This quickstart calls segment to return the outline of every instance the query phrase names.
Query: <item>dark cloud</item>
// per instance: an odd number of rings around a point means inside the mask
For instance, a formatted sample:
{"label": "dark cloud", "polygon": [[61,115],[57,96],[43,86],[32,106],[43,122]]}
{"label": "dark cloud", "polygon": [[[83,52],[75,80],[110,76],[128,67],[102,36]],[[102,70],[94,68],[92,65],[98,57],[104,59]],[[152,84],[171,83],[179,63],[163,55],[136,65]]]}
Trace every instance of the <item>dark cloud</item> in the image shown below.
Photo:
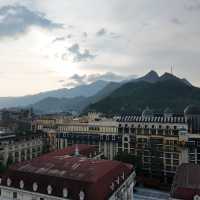
{"label": "dark cloud", "polygon": [[88,75],[84,74],[85,75],[74,74],[73,76],[69,77],[69,81],[68,82],[64,84],[64,86],[69,87],[74,87],[80,85],[87,84],[100,80],[109,81],[118,82],[126,80],[128,80],[136,78],[136,76],[135,75],[129,76],[121,76],[121,75],[110,72],[106,72],[108,73],[101,74],[97,73],[98,74],[92,74]]}
{"label": "dark cloud", "polygon": [[85,81],[86,75],[84,75],[74,74],[73,76],[69,77],[69,81],[66,83],[62,85],[65,87],[75,87],[80,85],[87,84],[86,79]]}
{"label": "dark cloud", "polygon": [[171,21],[172,23],[178,25],[182,25],[183,24],[181,20],[180,22],[180,19],[176,18],[172,18]]}
{"label": "dark cloud", "polygon": [[95,58],[97,56],[92,54],[91,54],[89,50],[88,49],[84,49],[84,50],[82,53],[80,50],[79,44],[76,43],[74,44],[70,47],[69,46],[68,50],[73,56],[73,58],[74,62],[78,62],[90,60]]}
{"label": "dark cloud", "polygon": [[69,78],[80,85],[81,84],[85,84],[86,82],[85,81],[86,75],[81,75],[83,76],[76,74],[75,74]]}
{"label": "dark cloud", "polygon": [[188,3],[185,7],[187,10],[191,11],[200,10],[200,0],[192,0],[188,1]]}
{"label": "dark cloud", "polygon": [[47,29],[61,28],[64,26],[61,24],[55,23],[52,21],[46,18],[46,16],[42,13],[36,11],[32,11],[25,7],[26,6],[14,5],[9,5],[0,8],[0,37],[9,37],[24,33],[28,30],[28,28],[32,26],[36,26]]}
{"label": "dark cloud", "polygon": [[102,28],[98,31],[97,31],[96,35],[98,36],[102,36],[106,34],[107,32],[108,31],[104,28]]}
{"label": "dark cloud", "polygon": [[70,35],[69,33],[67,36],[68,39],[71,39],[72,37],[71,33]]}
{"label": "dark cloud", "polygon": [[88,35],[87,32],[83,32],[83,37],[86,38],[87,38]]}

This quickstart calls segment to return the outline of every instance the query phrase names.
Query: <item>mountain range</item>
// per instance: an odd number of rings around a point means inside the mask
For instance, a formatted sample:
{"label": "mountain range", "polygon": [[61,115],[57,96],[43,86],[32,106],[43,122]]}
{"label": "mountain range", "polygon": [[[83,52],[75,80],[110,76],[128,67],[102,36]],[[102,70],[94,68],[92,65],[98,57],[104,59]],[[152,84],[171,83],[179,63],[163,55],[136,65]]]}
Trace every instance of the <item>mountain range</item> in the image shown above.
{"label": "mountain range", "polygon": [[82,96],[83,97],[89,97],[94,95],[106,86],[109,83],[106,81],[102,81],[100,80],[93,83],[86,85],[88,84],[81,85],[70,89],[64,88],[61,89],[44,92],[33,95],[28,95],[20,97],[0,97],[0,108],[19,107],[23,107],[31,105],[43,100],[51,98],[58,98],[56,99],[65,98],[73,98]]}
{"label": "mountain range", "polygon": [[166,73],[160,77],[156,77],[155,72],[150,72],[146,77],[155,77],[152,79],[150,78],[151,81],[146,81],[142,78],[124,84],[120,87],[114,91],[107,97],[97,102],[92,104],[87,107],[87,111],[93,111],[102,112],[110,114],[115,113],[122,113],[133,112],[137,113],[143,111],[147,106],[158,112],[162,112],[165,108],[169,107],[173,109],[176,113],[182,113],[185,107],[189,104],[193,104],[200,105],[200,88],[195,87],[185,79],[181,79],[171,74]]}
{"label": "mountain range", "polygon": [[160,76],[155,71],[151,71],[147,74],[139,78],[120,82],[109,82],[100,80],[87,85],[83,85],[70,89],[65,88],[22,97],[5,97],[0,98],[0,108],[5,107],[32,107],[36,113],[45,113],[75,112],[78,113],[92,111],[104,112],[109,114],[127,112],[141,112],[141,110],[148,106],[158,111],[169,107],[177,111],[183,111],[183,108],[188,104],[199,104],[200,96],[200,89],[193,86],[190,82],[185,79],[181,79],[171,74],[166,73]]}

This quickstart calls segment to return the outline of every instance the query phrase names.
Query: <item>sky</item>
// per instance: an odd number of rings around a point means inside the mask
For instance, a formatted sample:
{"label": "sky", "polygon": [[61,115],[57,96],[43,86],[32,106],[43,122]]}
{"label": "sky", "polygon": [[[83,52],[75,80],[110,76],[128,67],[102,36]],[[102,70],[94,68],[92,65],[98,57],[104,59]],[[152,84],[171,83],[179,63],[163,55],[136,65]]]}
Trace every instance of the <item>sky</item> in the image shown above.
{"label": "sky", "polygon": [[200,71],[200,27],[199,23],[200,15],[200,0],[97,0],[5,0],[0,0],[0,96],[18,96],[30,94],[66,87],[73,87],[80,84],[88,83],[100,79],[114,81],[120,81],[127,78],[141,76],[151,70],[155,70],[160,74],[166,72],[170,72],[171,66],[173,66],[173,73],[178,76],[186,78],[195,85],[200,87],[200,81],[199,77]]}

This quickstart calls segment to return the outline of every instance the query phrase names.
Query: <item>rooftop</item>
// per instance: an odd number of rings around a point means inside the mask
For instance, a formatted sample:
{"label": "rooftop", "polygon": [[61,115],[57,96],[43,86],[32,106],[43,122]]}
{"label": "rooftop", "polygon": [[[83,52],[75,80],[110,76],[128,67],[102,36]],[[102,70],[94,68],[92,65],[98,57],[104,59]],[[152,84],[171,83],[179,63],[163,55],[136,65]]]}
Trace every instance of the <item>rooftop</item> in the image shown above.
{"label": "rooftop", "polygon": [[[67,188],[70,194],[70,198],[74,199],[78,199],[78,194],[82,189],[86,195],[86,199],[93,200],[93,199],[100,200],[108,199],[108,198],[124,181],[134,170],[133,166],[131,165],[116,161],[102,160],[96,160],[88,159],[84,157],[80,157],[70,156],[69,154],[74,152],[74,147],[71,148],[44,155],[40,157],[36,158],[31,161],[26,161],[22,163],[17,164],[11,167],[2,177],[1,184],[7,186],[7,179],[10,178],[11,180],[11,186],[16,188],[20,188],[20,181],[23,180],[24,182],[24,189],[29,191],[33,191],[33,183],[37,182],[38,186],[38,192],[40,193],[47,194],[47,187],[50,185],[53,189],[52,195],[62,197],[62,189]],[[110,186],[114,185],[114,189]],[[82,147],[84,150],[84,145]]]}
{"label": "rooftop", "polygon": [[200,165],[196,164],[186,163],[188,164],[183,164],[179,167],[175,176],[174,179],[171,192],[171,196],[180,199],[193,199],[193,198],[196,194],[200,195]]}
{"label": "rooftop", "polygon": [[[89,157],[91,153],[92,154],[98,153],[98,149],[97,146],[93,145],[79,144],[77,146],[79,151],[80,155],[83,156]],[[50,153],[46,155],[43,156],[60,156],[71,155],[71,156],[75,154],[76,146],[77,145],[72,145],[72,146],[67,147],[61,150],[55,151]]]}

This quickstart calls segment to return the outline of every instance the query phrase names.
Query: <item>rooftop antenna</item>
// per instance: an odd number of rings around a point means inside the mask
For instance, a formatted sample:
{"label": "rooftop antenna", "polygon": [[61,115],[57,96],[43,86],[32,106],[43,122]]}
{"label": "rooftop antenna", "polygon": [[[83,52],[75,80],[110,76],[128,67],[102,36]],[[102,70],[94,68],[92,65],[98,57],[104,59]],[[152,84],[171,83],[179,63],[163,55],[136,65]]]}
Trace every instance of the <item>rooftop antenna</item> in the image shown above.
{"label": "rooftop antenna", "polygon": [[76,157],[80,156],[79,151],[78,145],[76,143],[75,151],[75,155]]}

